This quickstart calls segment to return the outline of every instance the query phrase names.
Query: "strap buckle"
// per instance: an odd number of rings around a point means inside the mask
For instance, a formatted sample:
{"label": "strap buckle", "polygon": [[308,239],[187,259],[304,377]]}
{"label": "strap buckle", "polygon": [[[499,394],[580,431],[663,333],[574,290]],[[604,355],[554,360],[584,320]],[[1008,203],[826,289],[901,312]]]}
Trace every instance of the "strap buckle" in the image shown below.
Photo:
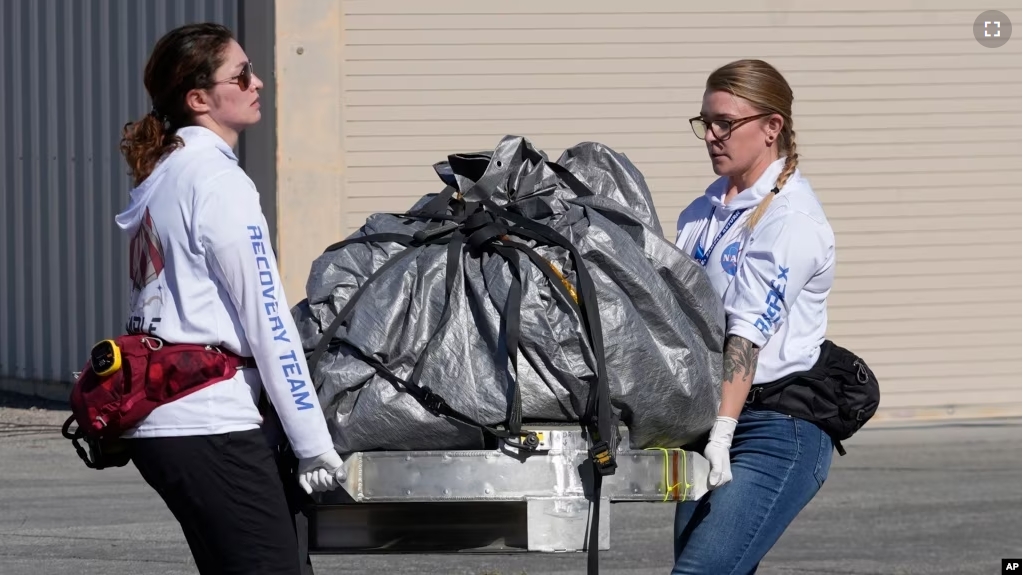
{"label": "strap buckle", "polygon": [[435,393],[428,387],[422,387],[422,394],[421,403],[425,409],[435,416],[441,416],[447,405],[443,398]]}
{"label": "strap buckle", "polygon": [[589,450],[589,454],[595,465],[599,474],[603,476],[613,475],[617,467],[617,463],[611,453],[607,443],[601,440],[594,443]]}

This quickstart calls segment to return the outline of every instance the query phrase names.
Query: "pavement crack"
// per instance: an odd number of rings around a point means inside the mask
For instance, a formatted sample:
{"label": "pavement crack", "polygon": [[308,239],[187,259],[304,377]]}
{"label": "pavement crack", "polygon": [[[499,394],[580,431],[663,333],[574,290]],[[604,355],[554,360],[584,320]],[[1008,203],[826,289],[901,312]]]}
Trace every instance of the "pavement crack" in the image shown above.
{"label": "pavement crack", "polygon": [[[99,560],[105,562],[132,564],[137,563],[171,565],[193,565],[189,560],[178,561],[174,561],[155,559],[140,558],[136,556],[122,558],[116,557],[105,557]],[[19,554],[0,551],[0,557],[21,559],[38,557],[34,554]],[[98,561],[95,557],[76,554],[71,554],[60,556],[61,559]]]}
{"label": "pavement crack", "polygon": [[60,535],[40,534],[31,534],[12,532],[0,532],[0,536],[5,537],[18,537],[36,539],[52,539],[69,540],[119,542],[144,541],[157,541],[155,540],[133,539],[110,537],[97,537],[61,534]]}

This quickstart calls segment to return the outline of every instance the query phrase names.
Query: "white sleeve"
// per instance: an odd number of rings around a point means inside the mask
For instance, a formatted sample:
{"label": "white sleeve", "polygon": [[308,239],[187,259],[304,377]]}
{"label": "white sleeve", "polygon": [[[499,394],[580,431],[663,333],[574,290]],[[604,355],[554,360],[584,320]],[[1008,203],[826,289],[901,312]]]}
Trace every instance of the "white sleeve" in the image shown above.
{"label": "white sleeve", "polygon": [[827,248],[815,222],[807,215],[782,208],[770,215],[770,220],[761,222],[755,230],[734,278],[723,296],[727,320],[727,334],[741,337],[762,348],[785,320],[799,294],[823,263]]}
{"label": "white sleeve", "polygon": [[231,170],[208,183],[200,195],[196,207],[196,226],[198,238],[213,273],[229,293],[258,367],[264,388],[279,416],[292,448],[299,458],[315,457],[334,448],[312,381],[296,328],[283,289],[258,195],[250,179],[239,170]]}

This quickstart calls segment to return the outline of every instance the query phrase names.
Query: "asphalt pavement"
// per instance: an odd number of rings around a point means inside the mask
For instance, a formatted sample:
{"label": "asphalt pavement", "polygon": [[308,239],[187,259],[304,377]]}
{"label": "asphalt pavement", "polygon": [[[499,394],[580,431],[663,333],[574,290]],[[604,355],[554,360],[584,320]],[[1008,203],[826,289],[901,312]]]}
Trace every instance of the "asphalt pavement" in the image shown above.
{"label": "asphalt pavement", "polygon": [[[824,487],[761,564],[759,574],[998,574],[1001,559],[1023,556],[1023,487],[1020,421],[1013,420],[892,428],[869,427],[847,443],[848,456],[837,457]],[[27,402],[0,395],[0,573],[62,575],[181,575],[197,573],[178,524],[133,467],[99,471],[86,469],[57,428],[68,413],[54,403],[30,409]],[[585,554],[503,554],[316,555],[313,560],[317,575],[340,573],[377,574],[558,575],[585,574]],[[612,506],[612,549],[601,554],[601,573],[628,575],[668,574],[671,568],[672,507],[668,504],[623,503]]]}

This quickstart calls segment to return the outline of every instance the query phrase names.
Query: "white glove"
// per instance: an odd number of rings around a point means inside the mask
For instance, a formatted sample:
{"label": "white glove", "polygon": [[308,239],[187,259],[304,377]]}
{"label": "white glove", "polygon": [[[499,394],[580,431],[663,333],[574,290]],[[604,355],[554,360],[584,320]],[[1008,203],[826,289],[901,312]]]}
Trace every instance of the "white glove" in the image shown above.
{"label": "white glove", "polygon": [[709,439],[704,451],[704,456],[710,464],[709,481],[709,489],[713,490],[724,485],[732,480],[732,474],[730,466],[730,457],[729,453],[737,420],[726,416],[718,416],[711,430]]}
{"label": "white glove", "polygon": [[315,457],[300,459],[297,471],[297,476],[300,486],[309,494],[316,492],[332,490],[345,481],[346,476],[342,467],[343,461],[336,451],[332,449]]}

